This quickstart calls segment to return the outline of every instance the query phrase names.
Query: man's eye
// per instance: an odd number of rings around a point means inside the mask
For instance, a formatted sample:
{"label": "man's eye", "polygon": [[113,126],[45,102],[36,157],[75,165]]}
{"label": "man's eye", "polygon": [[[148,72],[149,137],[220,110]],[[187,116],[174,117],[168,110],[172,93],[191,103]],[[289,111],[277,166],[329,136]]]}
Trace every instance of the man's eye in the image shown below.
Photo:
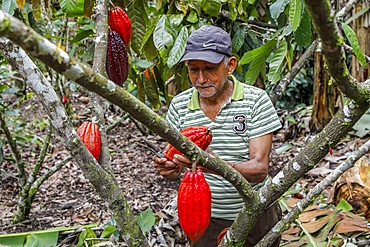
{"label": "man's eye", "polygon": [[214,70],[216,68],[212,66],[208,66],[204,69],[209,70]]}

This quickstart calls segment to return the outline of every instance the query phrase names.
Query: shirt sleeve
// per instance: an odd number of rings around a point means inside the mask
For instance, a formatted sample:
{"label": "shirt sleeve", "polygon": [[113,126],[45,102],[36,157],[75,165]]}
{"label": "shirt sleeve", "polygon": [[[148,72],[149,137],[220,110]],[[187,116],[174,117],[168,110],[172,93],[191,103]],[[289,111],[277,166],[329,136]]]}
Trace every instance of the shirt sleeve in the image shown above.
{"label": "shirt sleeve", "polygon": [[250,131],[250,138],[255,138],[272,132],[280,128],[281,128],[281,123],[278,116],[274,106],[270,99],[265,91],[261,91],[257,98],[253,109],[251,121]]}

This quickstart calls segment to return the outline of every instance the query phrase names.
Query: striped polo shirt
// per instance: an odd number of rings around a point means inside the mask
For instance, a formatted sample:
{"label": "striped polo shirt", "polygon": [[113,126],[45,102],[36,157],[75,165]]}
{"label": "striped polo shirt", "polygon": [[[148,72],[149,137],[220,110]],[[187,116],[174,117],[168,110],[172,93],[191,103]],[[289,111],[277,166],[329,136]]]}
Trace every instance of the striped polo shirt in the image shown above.
{"label": "striped polo shirt", "polygon": [[[264,90],[237,81],[234,76],[230,76],[234,84],[234,89],[231,97],[221,109],[214,121],[208,118],[200,108],[198,93],[195,88],[191,88],[177,95],[172,101],[167,114],[167,121],[179,130],[191,126],[199,126],[204,125],[209,127],[212,131],[213,137],[210,146],[216,155],[224,161],[233,162],[239,162],[249,160],[249,139],[258,137],[272,132],[280,128],[281,124],[271,101],[267,94]],[[205,177],[210,187],[212,194],[212,217],[231,220],[234,220],[244,203],[238,192],[233,185],[221,176],[207,173],[205,173]],[[254,189],[260,188],[264,183],[252,184]]]}

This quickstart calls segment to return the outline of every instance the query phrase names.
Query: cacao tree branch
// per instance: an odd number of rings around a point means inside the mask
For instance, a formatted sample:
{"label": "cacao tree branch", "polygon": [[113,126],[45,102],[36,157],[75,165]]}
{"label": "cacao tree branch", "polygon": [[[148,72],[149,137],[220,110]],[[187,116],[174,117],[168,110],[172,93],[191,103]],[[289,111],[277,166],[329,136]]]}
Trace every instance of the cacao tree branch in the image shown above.
{"label": "cacao tree branch", "polygon": [[[52,125],[57,131],[61,140],[87,178],[92,184],[101,198],[106,202],[108,208],[117,222],[117,226],[125,242],[130,246],[148,246],[148,243],[136,221],[134,216],[113,173],[106,170],[98,163],[82,142],[69,120],[63,107],[59,99],[54,90],[43,75],[32,61],[21,48],[3,39],[0,39],[0,48],[11,64],[16,68],[43,105],[51,120]],[[0,24],[1,22],[1,12],[0,14]]]}
{"label": "cacao tree branch", "polygon": [[344,49],[343,47],[344,43],[344,39],[341,35],[337,25],[335,16],[332,15],[331,10],[330,1],[311,0],[309,1],[306,0],[305,3],[314,25],[316,31],[322,42],[322,50],[325,57],[328,70],[329,73],[334,80],[338,88],[348,97],[354,100],[359,104],[365,103],[370,100],[369,97],[370,93],[368,88],[364,88],[362,84],[357,82],[351,75],[346,65]]}
{"label": "cacao tree branch", "polygon": [[199,148],[187,138],[181,134],[164,119],[160,116],[156,114],[148,107],[128,92],[100,74],[95,72],[89,67],[71,58],[62,50],[15,18],[1,11],[0,12],[0,35],[7,37],[20,46],[32,55],[51,67],[71,80],[96,93],[125,110],[132,116],[158,134],[166,141],[193,160],[199,160],[207,168],[214,171],[223,176],[237,188],[241,195],[248,205],[254,205],[257,199],[257,193],[253,192],[252,188],[246,179],[223,161],[210,155]]}
{"label": "cacao tree branch", "polygon": [[[36,194],[43,181],[40,181],[41,183],[35,183],[36,178],[46,157],[47,150],[49,146],[51,137],[52,127],[50,123],[49,129],[43,144],[38,160],[35,165],[30,175],[27,180],[26,184],[20,189],[16,212],[13,217],[13,223],[18,223],[24,221],[29,215],[34,198]],[[37,184],[39,186],[34,186]]]}
{"label": "cacao tree branch", "polygon": [[[108,10],[109,0],[97,0],[96,5],[94,9],[94,16],[96,24],[96,29],[95,46],[93,60],[93,64],[92,69],[97,72],[103,74],[105,70],[105,66],[107,49],[107,43],[108,21],[107,19],[108,15]],[[105,112],[103,106],[104,102],[102,98],[98,95],[90,91],[90,106],[92,110],[92,118],[94,122],[98,125],[101,133],[101,151],[99,159],[101,165],[106,169],[111,169],[111,156],[109,150],[107,135],[107,128],[105,123],[104,112]]]}
{"label": "cacao tree branch", "polygon": [[30,195],[33,196],[35,195],[39,188],[43,183],[44,182],[63,167],[65,165],[70,161],[72,160],[72,156],[68,156],[61,161],[59,161],[44,174],[35,180],[36,181],[32,184],[30,192]]}
{"label": "cacao tree branch", "polygon": [[291,223],[310,205],[311,205],[314,199],[326,188],[331,185],[345,172],[349,169],[353,167],[357,160],[358,160],[368,152],[370,151],[370,140],[366,141],[359,149],[352,154],[334,170],[327,176],[318,184],[308,192],[306,196],[302,200],[298,202],[295,206],[281,221],[277,223],[263,239],[259,242],[257,246],[269,246],[269,244],[273,243],[276,239],[281,233],[289,228]]}
{"label": "cacao tree branch", "polygon": [[0,110],[0,124],[1,128],[3,131],[8,142],[14,158],[15,162],[17,165],[17,167],[19,175],[19,179],[20,187],[23,187],[26,183],[26,178],[25,165],[22,159],[20,151],[18,149],[16,142],[13,138],[6,124],[5,118]]}

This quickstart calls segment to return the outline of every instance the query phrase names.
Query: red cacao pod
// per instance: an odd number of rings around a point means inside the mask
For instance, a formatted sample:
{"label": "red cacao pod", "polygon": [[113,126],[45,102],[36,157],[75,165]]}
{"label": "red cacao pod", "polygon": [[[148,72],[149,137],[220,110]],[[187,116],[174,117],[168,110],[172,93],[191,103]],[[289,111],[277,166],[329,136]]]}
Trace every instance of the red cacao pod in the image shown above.
{"label": "red cacao pod", "polygon": [[77,133],[87,148],[95,158],[97,160],[99,160],[99,158],[101,150],[101,137],[100,132],[98,127],[95,123],[86,121],[88,122],[85,122],[77,129]]}
{"label": "red cacao pod", "polygon": [[[206,126],[193,126],[185,128],[181,131],[181,133],[192,141],[203,150],[207,149],[212,140],[212,131]],[[169,160],[173,160],[175,154],[182,154],[182,153],[170,144],[168,144],[164,152],[164,157],[168,159]]]}
{"label": "red cacao pod", "polygon": [[108,26],[109,24],[111,30],[116,31],[122,39],[126,45],[129,43],[132,33],[132,25],[130,20],[128,16],[124,10],[119,6],[115,6],[114,8],[110,9],[110,11],[108,21]]}
{"label": "red cacao pod", "polygon": [[198,240],[204,233],[208,226],[210,222],[211,216],[211,192],[209,186],[204,177],[203,173],[201,169],[197,169],[194,174],[191,170],[187,170],[184,175],[184,177],[179,187],[178,194],[178,212],[179,222],[184,232],[190,240],[194,242]]}
{"label": "red cacao pod", "polygon": [[62,98],[62,103],[65,104],[67,103],[68,99],[66,95],[63,95]]}
{"label": "red cacao pod", "polygon": [[128,57],[125,45],[118,33],[114,31],[108,31],[108,41],[106,61],[106,71],[109,78],[115,83],[121,87],[128,77]]}

